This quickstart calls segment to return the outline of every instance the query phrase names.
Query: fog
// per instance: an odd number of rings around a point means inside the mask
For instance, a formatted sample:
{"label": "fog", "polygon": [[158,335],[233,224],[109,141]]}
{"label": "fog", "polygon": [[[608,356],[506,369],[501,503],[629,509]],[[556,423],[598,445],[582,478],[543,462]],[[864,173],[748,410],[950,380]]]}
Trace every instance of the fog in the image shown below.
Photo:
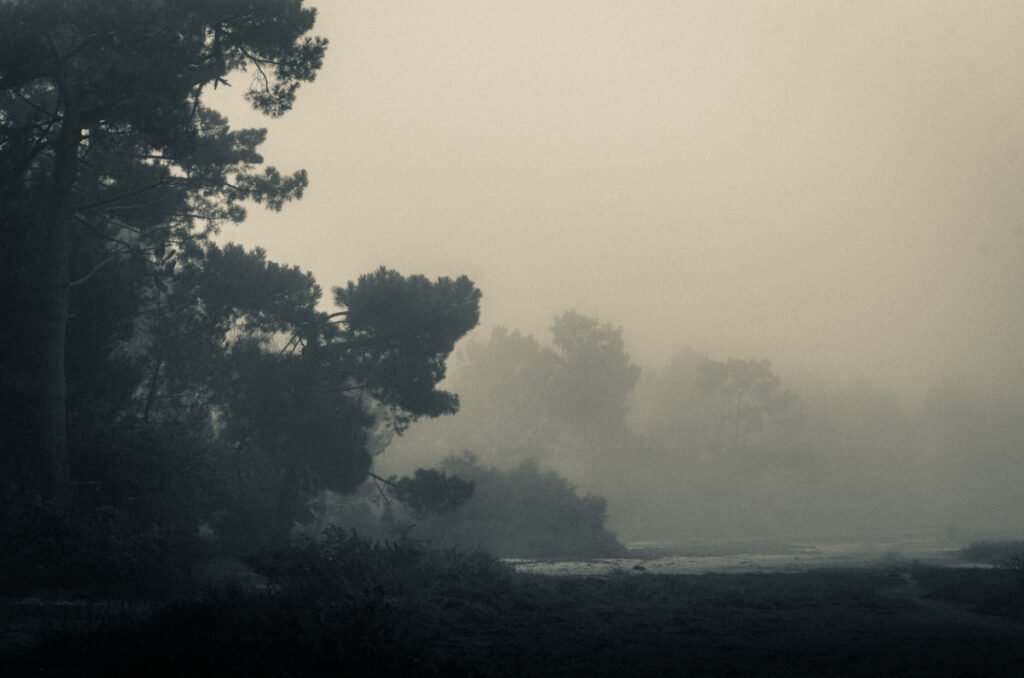
{"label": "fog", "polygon": [[[289,115],[271,123],[247,112],[233,88],[220,87],[210,101],[237,126],[270,126],[263,155],[283,170],[307,168],[311,184],[301,202],[275,214],[253,209],[245,224],[225,228],[221,238],[267,249],[269,258],[309,269],[328,287],[385,265],[408,274],[467,275],[484,291],[481,326],[463,343],[464,363],[451,365],[452,388],[473,382],[469,345],[486,346],[499,325],[550,345],[553,318],[569,310],[621,329],[624,349],[643,370],[628,399],[628,442],[593,471],[594,450],[563,437],[547,442],[537,455],[580,487],[609,497],[612,525],[631,538],[762,532],[780,525],[819,533],[843,530],[1020,530],[1019,489],[1024,481],[1024,371],[1018,348],[1024,344],[1024,73],[1019,34],[1024,8],[1019,2],[653,2],[321,3],[317,31],[332,41],[323,70]],[[687,357],[771,361],[772,372],[798,399],[799,428],[747,443],[747,450],[775,450],[770,461],[710,455],[708,442],[682,424],[706,422]],[[474,392],[463,393],[463,412],[445,421],[418,423],[378,461],[385,469],[427,465],[468,444],[470,424],[488,421],[479,408],[501,407],[501,389]],[[492,443],[484,461],[505,465],[518,458]]]}

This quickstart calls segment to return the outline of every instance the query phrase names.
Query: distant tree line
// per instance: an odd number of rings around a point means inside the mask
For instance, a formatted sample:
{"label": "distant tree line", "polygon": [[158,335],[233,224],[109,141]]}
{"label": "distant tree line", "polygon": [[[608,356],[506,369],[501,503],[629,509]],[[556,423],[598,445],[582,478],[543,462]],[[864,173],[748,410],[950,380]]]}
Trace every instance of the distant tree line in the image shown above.
{"label": "distant tree line", "polygon": [[563,475],[581,491],[607,498],[611,528],[626,539],[673,538],[757,538],[914,532],[967,538],[993,530],[1022,529],[1017,490],[1024,482],[1024,398],[1013,374],[946,378],[916,401],[861,381],[837,385],[813,379],[786,385],[767,359],[718,358],[690,349],[681,350],[663,367],[640,370],[629,360],[621,329],[571,312],[555,317],[550,342],[500,327],[489,338],[471,343],[456,355],[449,384],[460,392],[462,407],[458,416],[419,424],[391,447],[390,458],[441,459],[464,448],[477,453],[482,464],[510,470],[529,460]]}

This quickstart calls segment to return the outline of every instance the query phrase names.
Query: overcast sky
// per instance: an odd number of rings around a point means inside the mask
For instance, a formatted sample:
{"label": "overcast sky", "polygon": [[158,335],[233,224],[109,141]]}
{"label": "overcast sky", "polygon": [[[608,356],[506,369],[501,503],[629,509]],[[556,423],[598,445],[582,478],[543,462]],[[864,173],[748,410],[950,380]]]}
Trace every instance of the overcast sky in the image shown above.
{"label": "overcast sky", "polygon": [[499,323],[547,338],[552,316],[571,308],[623,327],[630,352],[643,365],[660,366],[687,344],[720,358],[769,358],[782,367],[802,364],[832,379],[864,378],[884,387],[916,389],[943,374],[1022,364],[1024,320],[1024,2],[824,2],[542,1],[312,2],[321,11],[316,31],[331,41],[319,80],[301,90],[296,109],[276,122],[249,115],[238,101],[248,77],[240,73],[210,101],[237,126],[269,126],[264,158],[282,170],[308,169],[311,185],[302,201],[275,215],[254,207],[244,225],[225,227],[224,238],[267,249],[271,258],[312,270],[325,290],[386,264],[405,274],[469,275],[483,291],[482,332]]}

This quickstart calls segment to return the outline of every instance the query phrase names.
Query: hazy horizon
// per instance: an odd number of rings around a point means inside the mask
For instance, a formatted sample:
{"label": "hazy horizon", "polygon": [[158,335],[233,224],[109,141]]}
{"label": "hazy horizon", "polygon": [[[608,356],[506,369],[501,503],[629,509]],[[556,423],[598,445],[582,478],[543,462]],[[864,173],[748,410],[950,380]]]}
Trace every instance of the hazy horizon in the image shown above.
{"label": "hazy horizon", "polygon": [[572,309],[624,328],[628,351],[642,366],[661,366],[686,345],[720,358],[768,358],[786,375],[801,369],[829,380],[864,380],[905,393],[918,393],[946,374],[1020,372],[1017,350],[1024,339],[1024,154],[1024,62],[1018,57],[1024,5],[1013,2],[734,3],[730,2],[439,2],[422,4],[320,3],[316,32],[332,41],[318,81],[300,90],[296,109],[277,121],[249,114],[240,98],[245,76],[211,94],[210,102],[237,126],[269,126],[264,157],[282,170],[308,169],[311,183],[304,198],[275,215],[253,206],[245,224],[225,227],[221,238],[267,249],[270,258],[311,270],[326,290],[385,264],[406,274],[468,275],[484,292],[479,339],[499,324],[546,339],[554,315]]}

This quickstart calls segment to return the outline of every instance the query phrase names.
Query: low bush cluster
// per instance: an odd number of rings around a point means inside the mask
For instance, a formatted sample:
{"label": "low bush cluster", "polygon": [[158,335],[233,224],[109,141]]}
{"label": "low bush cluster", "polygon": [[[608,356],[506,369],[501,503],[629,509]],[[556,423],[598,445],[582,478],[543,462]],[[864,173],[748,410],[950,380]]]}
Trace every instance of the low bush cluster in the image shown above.
{"label": "low bush cluster", "polygon": [[553,472],[542,470],[536,463],[528,462],[510,470],[502,470],[482,465],[471,455],[449,458],[444,465],[445,470],[474,484],[475,492],[458,511],[431,517],[418,523],[416,535],[434,542],[482,549],[502,557],[533,558],[594,558],[623,556],[626,549],[606,527],[607,503],[602,497],[590,495],[580,497],[569,482]]}
{"label": "low bush cluster", "polygon": [[592,495],[580,496],[566,479],[529,461],[511,469],[505,470],[483,465],[471,452],[445,459],[440,469],[418,470],[413,478],[390,479],[375,486],[368,486],[352,498],[340,498],[322,513],[326,521],[381,538],[411,537],[438,547],[485,551],[502,558],[581,559],[623,556],[627,550],[606,527],[607,504],[604,498]]}
{"label": "low bush cluster", "polygon": [[23,504],[12,507],[0,520],[0,593],[8,595],[42,589],[57,590],[87,590],[95,592],[114,592],[120,595],[144,595],[156,592],[163,594],[185,586],[193,562],[202,553],[203,545],[192,531],[179,526],[142,522],[127,511],[106,505],[76,515],[46,507]]}
{"label": "low bush cluster", "polygon": [[473,625],[473,619],[501,617],[501,608],[516,597],[513,569],[488,554],[426,549],[412,542],[377,542],[331,527],[319,539],[300,537],[287,546],[251,559],[252,566],[269,580],[267,588],[210,587],[198,594],[153,606],[119,610],[117,614],[85,615],[96,623],[59,623],[50,628],[46,642],[19,657],[18,666],[41,665],[79,675],[261,675],[288,676],[327,675],[450,675],[461,672],[459,655],[446,651],[439,639],[452,628]]}
{"label": "low bush cluster", "polygon": [[512,579],[512,567],[481,551],[470,552],[453,549],[431,549],[411,540],[389,541],[375,541],[337,527],[328,527],[320,538],[299,536],[286,548],[270,551],[248,560],[254,570],[268,579],[276,591],[299,597],[312,596],[319,600],[354,599],[372,594],[429,596],[433,590],[443,588],[448,592],[453,583],[464,589]]}

